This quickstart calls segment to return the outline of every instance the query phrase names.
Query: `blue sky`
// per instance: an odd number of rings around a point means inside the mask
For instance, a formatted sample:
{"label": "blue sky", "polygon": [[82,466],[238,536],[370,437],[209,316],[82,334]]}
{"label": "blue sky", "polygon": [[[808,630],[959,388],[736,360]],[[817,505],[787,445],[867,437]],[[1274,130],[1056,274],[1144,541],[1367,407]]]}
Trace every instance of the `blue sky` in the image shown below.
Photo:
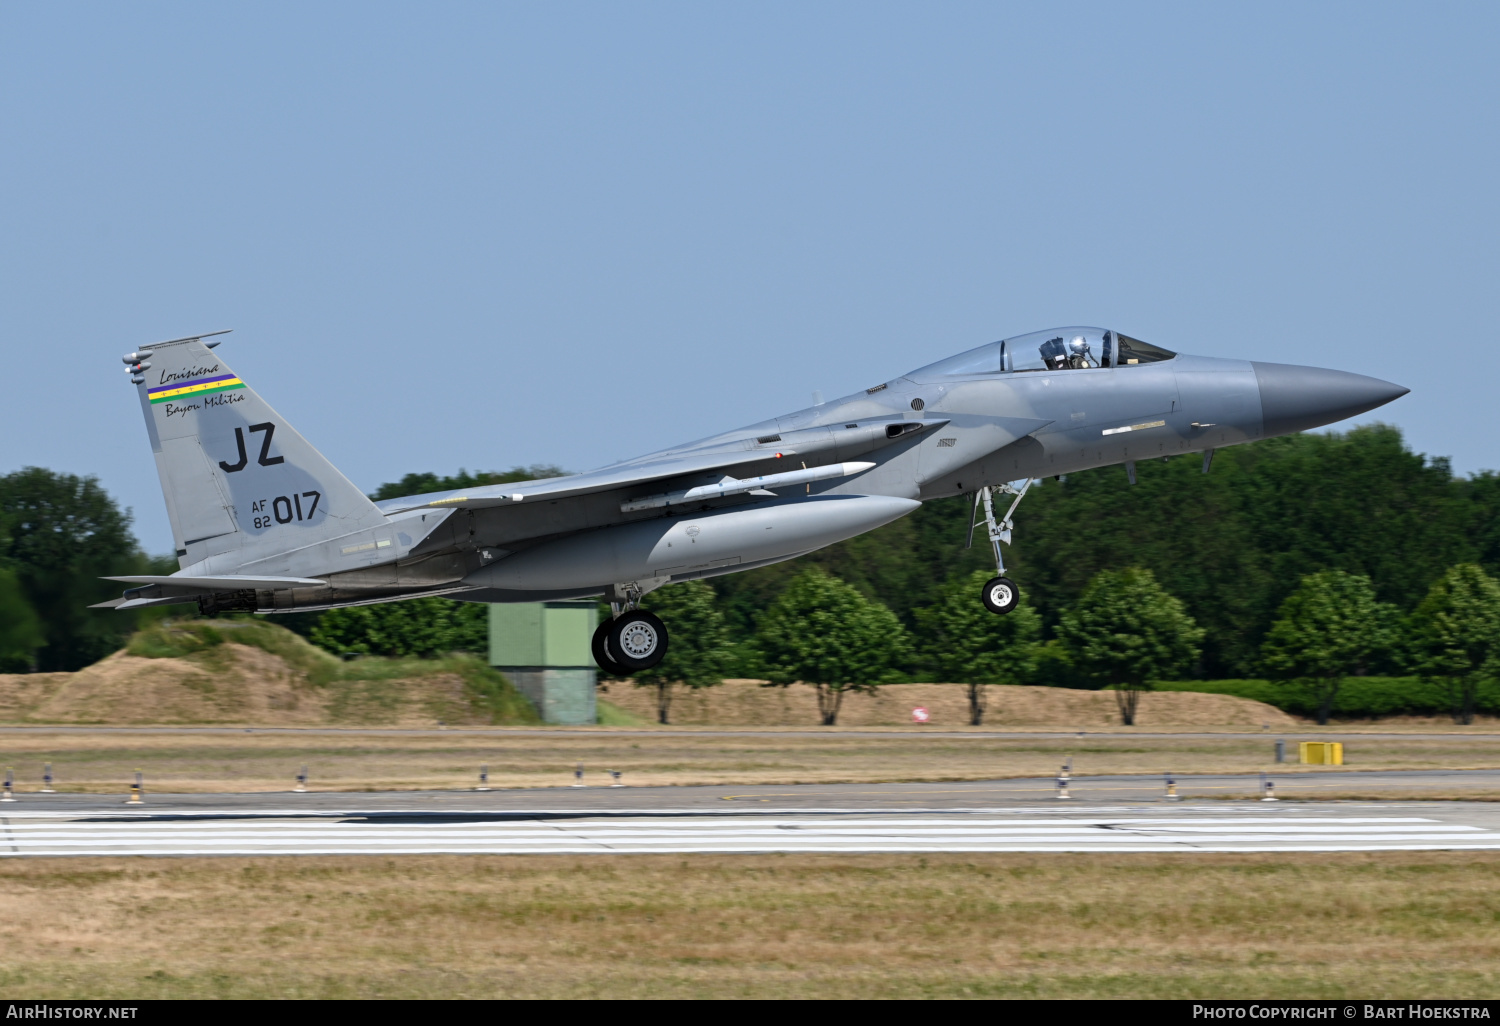
{"label": "blue sky", "polygon": [[576,471],[805,406],[815,388],[832,397],[995,338],[1062,324],[1102,324],[1178,350],[1361,370],[1414,388],[1378,415],[1463,472],[1500,466],[1496,445],[1497,95],[1500,6],[1489,4],[698,3],[0,4],[0,340],[13,388],[0,410],[0,473],[26,464],[97,476],[135,515],[142,544],[159,553],[172,544],[137,404],[118,357],[140,344],[228,326],[237,329],[220,352],[290,421],[366,490],[408,472],[552,462]]}

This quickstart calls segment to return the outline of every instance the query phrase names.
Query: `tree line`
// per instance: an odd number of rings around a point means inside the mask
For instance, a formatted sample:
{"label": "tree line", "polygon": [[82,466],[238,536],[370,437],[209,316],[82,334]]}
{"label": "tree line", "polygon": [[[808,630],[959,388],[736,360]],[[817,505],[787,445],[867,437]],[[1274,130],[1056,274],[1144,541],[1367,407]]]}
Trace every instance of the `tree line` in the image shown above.
{"label": "tree line", "polygon": [[[146,621],[183,614],[184,607],[160,607],[132,613],[87,609],[91,604],[119,597],[124,586],[102,578],[138,574],[171,574],[179,568],[175,556],[147,556],[133,535],[131,512],[122,509],[94,477],[60,473],[36,466],[0,475],[0,673],[75,671],[119,650],[127,637]],[[484,607],[428,600],[408,607],[385,606],[343,611],[325,624],[319,614],[292,614],[277,621],[335,651],[382,655],[437,655],[453,651],[484,651],[485,637]],[[491,473],[414,474],[382,487],[373,499],[560,475],[559,468],[542,465]]]}
{"label": "tree line", "polygon": [[[1196,456],[1138,464],[1134,487],[1121,467],[1106,467],[1033,486],[1017,513],[1014,547],[1006,554],[1012,573],[1050,638],[1100,570],[1148,569],[1205,632],[1194,677],[1213,678],[1254,677],[1260,668],[1261,648],[1282,604],[1306,575],[1332,569],[1369,578],[1378,600],[1409,613],[1451,566],[1471,562],[1500,577],[1500,476],[1490,472],[1456,478],[1447,460],[1412,453],[1395,427],[1376,425],[1338,434],[1301,434],[1221,450],[1205,475]],[[982,540],[971,549],[963,548],[971,509],[966,497],[930,502],[894,524],[787,563],[712,580],[736,638],[753,637],[758,616],[801,568],[816,564],[891,609],[908,628],[917,628],[916,610],[931,606],[953,578],[993,565]],[[937,667],[917,665],[910,671],[930,679]]]}
{"label": "tree line", "polygon": [[[1437,680],[1462,680],[1455,709],[1488,671],[1472,670],[1488,643],[1458,645],[1455,633],[1483,631],[1450,611],[1444,673],[1415,656],[1418,620],[1433,638],[1433,615],[1415,616],[1437,585],[1465,566],[1469,592],[1481,592],[1500,570],[1500,481],[1493,473],[1455,478],[1447,462],[1411,452],[1394,427],[1374,426],[1339,434],[1291,436],[1223,450],[1206,476],[1195,458],[1140,464],[1133,488],[1120,468],[1103,468],[1034,487],[1019,510],[1015,545],[1007,559],[1027,601],[1008,618],[994,618],[978,608],[976,582],[992,573],[984,546],[963,547],[972,508],[965,497],[931,502],[894,524],[791,562],[712,580],[691,589],[716,617],[715,673],[779,681],[810,660],[871,686],[902,679],[1015,682],[1098,687],[1105,679],[1131,702],[1133,674],[1147,679],[1248,677],[1262,674],[1314,682],[1344,679],[1292,652],[1287,604],[1313,578],[1345,589],[1329,608],[1351,600],[1352,579],[1374,605],[1373,636],[1352,645],[1348,674],[1418,672]],[[76,669],[108,654],[135,625],[133,616],[82,608],[120,591],[100,575],[174,570],[175,560],[145,557],[129,532],[129,519],[93,480],[28,468],[0,478],[0,660],[5,668]],[[486,648],[484,608],[427,599],[278,618],[328,649],[345,654],[424,655]],[[1106,649],[1081,641],[1087,631],[1101,631],[1116,592],[1153,587],[1174,603],[1180,625],[1164,648],[1137,644],[1130,659],[1105,672]],[[879,668],[845,663],[827,648],[815,657],[788,652],[781,638],[799,609],[837,609],[863,632],[862,650],[878,654]],[[493,473],[413,474],[377,489],[374,499],[554,475],[558,468],[541,466]],[[688,634],[682,611],[672,611],[675,654]],[[672,602],[682,585],[650,595],[647,604]],[[836,717],[840,698],[830,689],[819,706]],[[983,716],[983,690],[971,692],[971,712]],[[1304,595],[1309,623],[1322,606]],[[703,676],[702,664],[678,679]],[[974,650],[963,639],[985,639]]]}
{"label": "tree line", "polygon": [[[1091,579],[1073,608],[1063,611],[1052,639],[1042,640],[1041,617],[1024,602],[1006,617],[995,617],[976,601],[989,570],[950,580],[936,603],[915,611],[919,630],[909,632],[888,608],[816,566],[800,572],[760,617],[755,667],[770,686],[807,685],[816,689],[822,724],[835,725],[844,695],[901,681],[901,664],[924,663],[940,667],[939,681],[962,682],[968,689],[971,725],[983,724],[989,685],[1036,683],[1039,665],[1049,660],[1069,668],[1072,686],[1111,689],[1124,725],[1134,725],[1142,695],[1161,682],[1182,679],[1199,658],[1206,633],[1148,569],[1101,570]],[[1409,614],[1378,600],[1371,578],[1333,569],[1306,575],[1280,606],[1260,652],[1259,669],[1274,680],[1313,691],[1318,722],[1326,724],[1343,683],[1380,665],[1393,666],[1444,688],[1455,723],[1472,723],[1480,685],[1500,679],[1500,584],[1475,563],[1450,567]],[[657,690],[659,722],[668,723],[672,688],[718,685],[744,653],[736,653],[714,591],[701,581],[665,586],[644,601],[661,616],[694,625],[675,640],[662,664],[634,679]]]}
{"label": "tree line", "polygon": [[120,596],[123,585],[101,577],[174,572],[178,567],[174,557],[147,557],[130,531],[131,519],[94,479],[29,466],[0,477],[0,672],[70,671],[82,668],[117,650],[141,620],[141,614],[88,609],[88,605]]}

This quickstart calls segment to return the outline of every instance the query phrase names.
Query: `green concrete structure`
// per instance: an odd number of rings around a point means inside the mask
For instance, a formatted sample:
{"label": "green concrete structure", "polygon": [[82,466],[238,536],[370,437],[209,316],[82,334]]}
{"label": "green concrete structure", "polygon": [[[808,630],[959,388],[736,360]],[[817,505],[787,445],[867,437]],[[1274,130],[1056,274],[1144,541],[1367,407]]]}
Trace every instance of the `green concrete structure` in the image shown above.
{"label": "green concrete structure", "polygon": [[546,723],[573,725],[596,723],[596,670],[589,647],[597,622],[597,606],[592,600],[539,603],[494,604],[489,606],[489,663],[504,674],[534,704]]}

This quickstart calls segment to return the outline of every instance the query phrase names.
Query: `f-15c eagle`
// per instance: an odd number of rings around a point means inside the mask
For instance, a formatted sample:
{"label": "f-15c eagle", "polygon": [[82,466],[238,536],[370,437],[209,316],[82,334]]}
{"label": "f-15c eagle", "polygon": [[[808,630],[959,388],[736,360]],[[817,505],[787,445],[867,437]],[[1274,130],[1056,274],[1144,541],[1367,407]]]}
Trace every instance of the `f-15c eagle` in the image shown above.
{"label": "f-15c eagle", "polygon": [[[1206,472],[1215,448],[1329,424],[1393,401],[1409,390],[1371,377],[1334,370],[1178,354],[1110,330],[1070,326],[993,342],[834,401],[578,475],[373,501],[352,484],[214,353],[220,332],[157,343],[125,356],[160,475],[181,569],[172,575],[112,577],[131,586],[121,598],[101,605],[124,609],[195,601],[202,612],[310,610],[432,596],[491,604],[603,596],[614,608],[594,638],[594,656],[604,669],[621,674],[654,667],[664,656],[669,636],[662,620],[638,606],[642,595],[668,583],[728,574],[791,559],[898,519],[931,498],[972,494],[971,527],[984,523],[998,570],[977,598],[998,615],[1014,609],[1019,591],[1006,575],[1000,545],[1010,543],[1013,513],[1033,480],[1123,462],[1132,481],[1137,460],[1201,451]],[[997,517],[995,499],[1013,497]]]}

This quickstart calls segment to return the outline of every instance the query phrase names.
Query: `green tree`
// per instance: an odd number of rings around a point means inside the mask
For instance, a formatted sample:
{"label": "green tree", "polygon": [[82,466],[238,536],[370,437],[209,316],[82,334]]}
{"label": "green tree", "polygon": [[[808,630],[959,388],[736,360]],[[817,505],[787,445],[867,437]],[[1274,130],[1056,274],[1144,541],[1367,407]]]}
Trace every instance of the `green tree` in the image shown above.
{"label": "green tree", "polygon": [[150,562],[142,555],[130,530],[130,519],[93,477],[60,474],[42,468],[28,467],[0,477],[0,517],[6,525],[0,563],[16,575],[29,605],[39,617],[44,643],[36,652],[36,666],[43,671],[73,671],[89,665],[118,648],[136,623],[135,617],[110,610],[90,610],[88,605],[119,597],[124,587],[103,577],[149,572]]}
{"label": "green tree", "polygon": [[807,569],[793,579],[760,620],[758,635],[771,684],[781,686],[802,683],[816,688],[821,721],[824,726],[834,726],[846,692],[872,691],[895,676],[895,669],[906,656],[908,645],[905,629],[889,609],[864,597],[857,589],[815,567]]}
{"label": "green tree", "polygon": [[1472,724],[1480,682],[1494,678],[1500,667],[1500,585],[1476,564],[1454,565],[1430,590],[1409,619],[1408,642],[1418,673],[1441,681],[1447,693],[1454,723]]}
{"label": "green tree", "polygon": [[[1202,658],[1205,673],[1223,677],[1255,676],[1262,644],[1279,607],[1303,575],[1331,568],[1370,577],[1380,600],[1412,608],[1430,584],[1454,563],[1485,560],[1480,549],[1486,539],[1500,539],[1500,481],[1455,479],[1447,461],[1412,453],[1393,426],[1371,425],[1340,433],[1294,435],[1219,450],[1207,476],[1197,455],[1137,464],[1138,484],[1131,488],[1121,467],[1108,467],[1069,476],[1059,488],[1053,481],[1028,495],[1020,510],[1014,555],[1015,577],[1050,627],[1100,569],[1147,567],[1207,631]],[[1500,544],[1487,550],[1500,560]]]}
{"label": "green tree", "polygon": [[659,616],[669,625],[670,639],[667,654],[657,666],[633,675],[634,685],[655,688],[659,724],[668,725],[673,686],[678,685],[694,689],[722,684],[727,661],[730,657],[728,633],[721,612],[717,609],[713,588],[701,581],[690,581],[663,587],[648,594],[641,605]]}
{"label": "green tree", "polygon": [[[1099,570],[1147,567],[1206,632],[1199,665],[1206,675],[1222,677],[1257,676],[1262,645],[1280,606],[1303,575],[1331,568],[1371,577],[1378,598],[1409,611],[1449,566],[1473,561],[1500,578],[1500,474],[1456,478],[1446,460],[1412,452],[1395,427],[1370,424],[1342,433],[1300,434],[1221,449],[1206,476],[1197,455],[1139,464],[1134,488],[1117,465],[1077,474],[1033,488],[1020,509],[1015,547],[1008,557],[1015,578],[1050,633]],[[986,566],[986,546],[963,549],[970,501],[961,496],[931,501],[892,524],[791,561],[712,580],[736,643],[750,653],[757,619],[804,566],[818,565],[893,610],[909,628],[916,625],[915,610],[934,605],[945,582]]]}
{"label": "green tree", "polygon": [[1379,602],[1370,578],[1337,570],[1327,570],[1305,576],[1297,589],[1283,602],[1261,653],[1266,672],[1276,679],[1301,682],[1312,688],[1318,711],[1318,724],[1326,724],[1344,678],[1363,674],[1392,647],[1394,609]]}
{"label": "green tree", "polygon": [[1500,475],[1492,471],[1485,471],[1462,483],[1466,500],[1465,507],[1468,514],[1467,532],[1473,540],[1477,550],[1476,559],[1491,575],[1500,575]]}
{"label": "green tree", "polygon": [[417,598],[399,602],[338,608],[325,612],[310,633],[310,641],[337,655],[347,654],[432,657],[452,652],[486,652],[488,644],[487,605],[476,603],[463,603],[441,598]]}
{"label": "green tree", "polygon": [[36,650],[43,646],[45,640],[38,620],[26,598],[17,576],[10,570],[0,567],[0,673],[20,673],[29,671],[34,663]]}
{"label": "green tree", "polygon": [[926,660],[935,668],[942,682],[964,682],[968,692],[971,725],[982,725],[987,703],[986,684],[1018,684],[1030,678],[1042,623],[1035,610],[1023,602],[1007,615],[997,616],[986,609],[978,598],[984,585],[993,574],[991,570],[977,570],[970,574],[953,578],[944,586],[938,604],[914,611]]}
{"label": "green tree", "polygon": [[1102,571],[1095,575],[1073,608],[1062,616],[1057,634],[1077,667],[1101,684],[1113,686],[1123,725],[1134,725],[1141,693],[1151,689],[1153,681],[1180,678],[1197,660],[1204,633],[1186,612],[1182,603],[1163,589],[1150,570],[1139,568]]}

